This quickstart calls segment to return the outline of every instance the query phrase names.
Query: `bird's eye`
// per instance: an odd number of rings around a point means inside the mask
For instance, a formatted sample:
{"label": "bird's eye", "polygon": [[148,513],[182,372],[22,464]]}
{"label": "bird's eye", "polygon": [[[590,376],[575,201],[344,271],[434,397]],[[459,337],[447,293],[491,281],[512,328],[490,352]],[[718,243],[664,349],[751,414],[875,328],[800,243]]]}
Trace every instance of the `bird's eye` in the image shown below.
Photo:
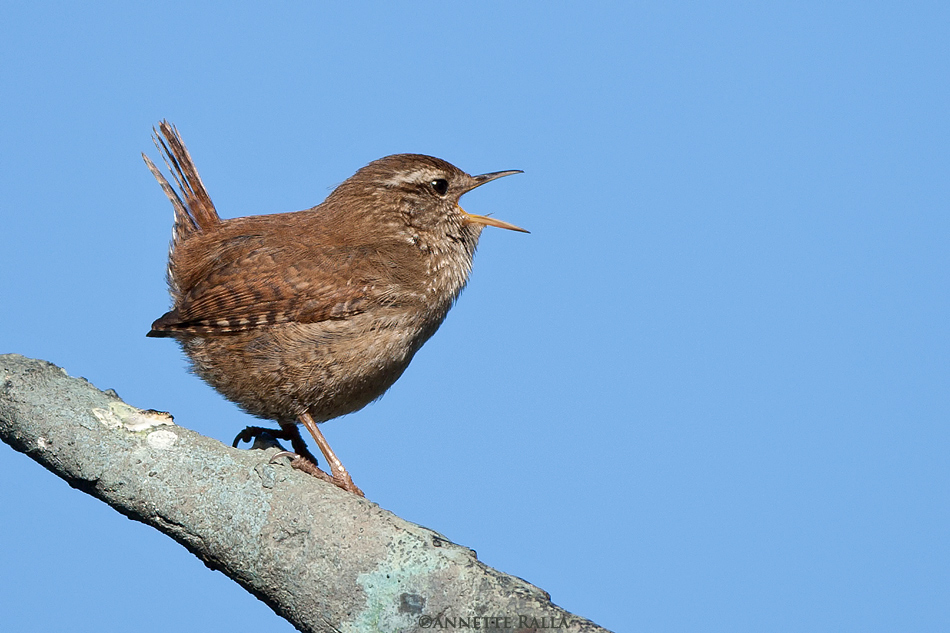
{"label": "bird's eye", "polygon": [[447,180],[443,179],[436,179],[432,180],[430,184],[433,189],[441,196],[446,194],[449,185]]}

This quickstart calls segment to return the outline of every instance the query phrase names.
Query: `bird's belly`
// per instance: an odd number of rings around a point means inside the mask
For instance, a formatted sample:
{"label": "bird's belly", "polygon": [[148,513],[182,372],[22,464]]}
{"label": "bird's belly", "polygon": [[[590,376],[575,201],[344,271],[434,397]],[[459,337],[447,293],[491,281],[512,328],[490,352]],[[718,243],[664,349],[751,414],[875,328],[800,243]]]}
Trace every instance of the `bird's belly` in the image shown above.
{"label": "bird's belly", "polygon": [[291,421],[306,410],[318,421],[328,420],[358,410],[379,397],[399,378],[416,352],[442,322],[415,323],[390,314],[356,315],[344,319],[310,323],[290,323],[222,336],[186,338],[181,341],[196,373],[218,391],[253,415],[274,420]]}

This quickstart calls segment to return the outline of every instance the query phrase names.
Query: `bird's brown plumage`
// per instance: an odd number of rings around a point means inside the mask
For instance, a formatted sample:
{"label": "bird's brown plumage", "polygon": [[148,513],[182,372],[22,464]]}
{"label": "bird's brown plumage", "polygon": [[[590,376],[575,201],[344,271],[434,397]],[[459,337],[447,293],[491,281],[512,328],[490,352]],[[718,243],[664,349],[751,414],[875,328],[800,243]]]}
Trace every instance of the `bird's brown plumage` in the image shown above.
{"label": "bird's brown plumage", "polygon": [[176,210],[167,277],[174,307],[154,322],[148,336],[177,338],[199,376],[250,413],[291,426],[302,416],[321,422],[357,410],[384,393],[403,372],[418,349],[436,330],[466,283],[479,236],[485,224],[516,228],[486,217],[468,215],[457,205],[460,195],[509,171],[473,177],[438,158],[412,154],[394,155],[372,162],[339,186],[324,203],[304,211],[221,220],[176,129],[163,121],[154,137],[178,186],[177,192],[146,156],[145,160]]}

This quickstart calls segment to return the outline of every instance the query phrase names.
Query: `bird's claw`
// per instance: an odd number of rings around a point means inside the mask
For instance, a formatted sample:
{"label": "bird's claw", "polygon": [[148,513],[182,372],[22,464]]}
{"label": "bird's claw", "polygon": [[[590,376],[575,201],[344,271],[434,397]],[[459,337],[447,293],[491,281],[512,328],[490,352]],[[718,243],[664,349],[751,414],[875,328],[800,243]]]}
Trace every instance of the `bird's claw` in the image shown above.
{"label": "bird's claw", "polygon": [[271,458],[271,462],[282,457],[291,457],[291,467],[292,467],[361,497],[365,496],[363,492],[354,483],[348,472],[344,471],[331,475],[322,470],[313,462],[305,457],[287,451],[283,451],[276,454]]}

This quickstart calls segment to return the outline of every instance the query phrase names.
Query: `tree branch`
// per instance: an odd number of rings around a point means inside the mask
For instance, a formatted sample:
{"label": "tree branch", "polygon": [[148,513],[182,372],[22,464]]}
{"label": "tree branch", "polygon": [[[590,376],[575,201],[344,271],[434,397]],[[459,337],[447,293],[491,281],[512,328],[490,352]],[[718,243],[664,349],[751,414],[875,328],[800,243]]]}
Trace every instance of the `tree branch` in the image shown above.
{"label": "tree branch", "polygon": [[289,467],[287,458],[270,463],[277,450],[237,450],[172,423],[168,415],[140,410],[47,362],[16,355],[0,355],[0,439],[81,490],[103,501],[129,518],[151,525],[182,544],[209,566],[232,578],[303,632],[402,631],[434,628],[476,628],[529,631],[557,627],[574,632],[606,631],[552,604],[547,593],[515,577],[506,575],[479,562],[472,550],[452,543],[438,533],[405,521],[374,504]]}

